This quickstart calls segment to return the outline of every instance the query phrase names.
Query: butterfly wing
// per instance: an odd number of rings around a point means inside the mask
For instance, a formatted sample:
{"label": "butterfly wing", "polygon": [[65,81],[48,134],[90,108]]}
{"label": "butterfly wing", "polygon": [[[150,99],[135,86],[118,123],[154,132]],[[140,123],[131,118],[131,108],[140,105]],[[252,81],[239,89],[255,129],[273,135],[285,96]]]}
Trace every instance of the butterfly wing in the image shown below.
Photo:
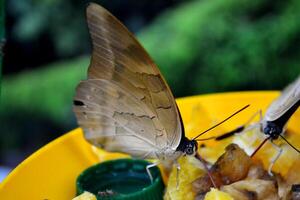
{"label": "butterfly wing", "polygon": [[300,100],[300,75],[296,80],[283,90],[281,94],[278,98],[273,101],[267,110],[265,116],[265,120],[268,121],[273,121],[278,119],[279,118],[284,114],[294,105]]}
{"label": "butterfly wing", "polygon": [[88,80],[83,81],[78,85],[74,101],[74,110],[79,124],[84,130],[85,136],[91,143],[101,146],[107,150],[112,151],[119,151],[128,153],[134,156],[146,155],[146,157],[154,157],[155,152],[162,151],[168,146],[175,151],[181,140],[181,127],[179,115],[174,98],[169,88],[157,67],[143,48],[131,33],[111,14],[106,10],[97,4],[91,3],[87,9],[87,20],[93,46],[93,51],[90,65],[88,71]]}

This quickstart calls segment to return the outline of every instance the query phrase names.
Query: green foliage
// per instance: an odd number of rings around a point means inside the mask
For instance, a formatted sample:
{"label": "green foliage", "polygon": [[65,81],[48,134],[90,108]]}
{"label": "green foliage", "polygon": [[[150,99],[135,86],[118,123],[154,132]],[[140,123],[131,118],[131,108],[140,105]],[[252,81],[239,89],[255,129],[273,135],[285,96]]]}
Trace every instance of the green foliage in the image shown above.
{"label": "green foliage", "polygon": [[[8,0],[8,11],[15,21],[13,24],[12,38],[26,43],[30,43],[46,36],[51,42],[57,55],[61,57],[78,55],[79,54],[85,52],[90,48],[88,32],[87,32],[85,20],[85,9],[90,0]],[[130,0],[125,1],[119,0],[109,1],[111,0],[96,0],[95,2],[100,4],[112,12],[116,11],[121,14],[127,13],[126,20],[126,24],[135,31],[144,25],[148,18],[152,18],[153,13],[152,10],[160,10],[181,0],[146,0],[142,1]]]}
{"label": "green foliage", "polygon": [[35,39],[40,37],[44,34],[47,34],[50,39],[53,43],[55,49],[58,55],[66,56],[81,52],[90,47],[86,41],[88,40],[88,35],[86,29],[85,17],[84,12],[87,1],[72,0],[34,0],[36,1],[25,0],[21,1],[17,0],[10,0],[8,3],[8,12],[17,20],[14,24],[12,37],[20,41],[30,42],[31,41],[36,41]]}
{"label": "green foliage", "polygon": [[35,71],[25,72],[16,76],[5,78],[3,82],[3,95],[1,101],[1,107],[0,112],[5,113],[21,110],[24,112],[34,113],[38,113],[43,116],[47,116],[55,122],[60,123],[68,123],[67,119],[70,115],[72,104],[72,99],[75,93],[75,89],[80,80],[85,80],[87,68],[89,61],[88,57],[81,57],[71,61],[52,64]]}
{"label": "green foliage", "polygon": [[21,159],[36,150],[42,145],[57,137],[63,133],[76,127],[75,119],[72,110],[72,100],[75,92],[75,88],[79,81],[85,79],[87,68],[89,61],[89,57],[82,57],[66,62],[61,62],[47,66],[39,70],[27,72],[8,78],[4,78],[2,86],[2,95],[0,101],[0,119],[1,123],[0,130],[0,160],[9,165],[14,165],[21,161],[15,155],[22,155]]}
{"label": "green foliage", "polygon": [[283,1],[270,1],[266,0],[254,1],[222,0],[202,0],[189,3],[166,13],[156,20],[153,25],[143,31],[140,38],[145,47],[149,51],[164,73],[176,96],[184,96],[193,94],[234,90],[269,89],[281,89],[290,81],[294,79],[300,72],[298,57],[300,56],[300,25],[299,16],[300,2],[296,0]]}

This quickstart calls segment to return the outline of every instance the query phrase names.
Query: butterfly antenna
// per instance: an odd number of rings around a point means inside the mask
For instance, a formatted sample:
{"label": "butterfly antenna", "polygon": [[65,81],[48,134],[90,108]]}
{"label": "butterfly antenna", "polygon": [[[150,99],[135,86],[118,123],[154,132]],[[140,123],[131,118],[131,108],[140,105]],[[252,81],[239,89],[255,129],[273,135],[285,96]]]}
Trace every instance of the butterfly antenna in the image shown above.
{"label": "butterfly antenna", "polygon": [[218,126],[225,122],[237,114],[250,106],[249,104],[245,106],[241,109],[237,111],[222,121],[211,127],[198,135],[191,140],[194,140],[202,135]]}
{"label": "butterfly antenna", "polygon": [[214,136],[211,137],[205,138],[194,139],[197,141],[204,141],[218,138]]}
{"label": "butterfly antenna", "polygon": [[299,153],[300,153],[300,150],[298,149],[289,142],[286,138],[281,135],[279,135],[286,143],[290,145],[293,149]]}
{"label": "butterfly antenna", "polygon": [[258,150],[262,148],[262,146],[272,137],[268,137],[264,139],[261,143],[251,155],[250,157],[253,157],[258,151]]}

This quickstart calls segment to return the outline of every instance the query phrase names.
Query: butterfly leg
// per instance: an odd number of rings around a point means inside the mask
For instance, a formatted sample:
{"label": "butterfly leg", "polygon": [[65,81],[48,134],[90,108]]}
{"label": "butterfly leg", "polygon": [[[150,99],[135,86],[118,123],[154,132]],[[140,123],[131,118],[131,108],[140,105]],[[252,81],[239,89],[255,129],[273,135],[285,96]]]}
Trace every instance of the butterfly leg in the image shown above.
{"label": "butterfly leg", "polygon": [[268,169],[268,174],[272,176],[273,176],[273,175],[272,171],[271,171],[275,163],[281,155],[283,151],[283,149],[279,146],[271,141],[272,146],[277,150],[277,152],[275,156],[273,156],[273,159],[272,157],[271,162]]}
{"label": "butterfly leg", "polygon": [[157,166],[160,162],[161,161],[156,161],[158,162],[155,162],[146,166],[146,170],[149,177],[151,181],[152,184],[153,182],[153,177],[151,173],[150,168]]}
{"label": "butterfly leg", "polygon": [[259,115],[259,120],[260,122],[263,118],[262,114],[262,110],[260,109],[254,113],[248,120],[244,125],[244,126],[248,125],[254,120],[257,115]]}
{"label": "butterfly leg", "polygon": [[180,189],[179,188],[179,177],[180,169],[181,169],[180,165],[176,159],[174,163],[177,170],[176,171],[176,190]]}
{"label": "butterfly leg", "polygon": [[154,152],[150,151],[148,152],[147,153],[143,155],[138,157],[138,158],[143,160],[147,159],[148,156]]}
{"label": "butterfly leg", "polygon": [[248,155],[254,155],[252,152],[260,149],[256,147],[255,146],[256,142],[261,140],[262,135],[260,131],[261,129],[261,123],[253,123],[255,124],[251,124],[244,129],[243,133],[246,133],[250,131],[256,131],[252,134],[242,134],[238,137],[233,140],[233,143],[235,143],[239,145]]}

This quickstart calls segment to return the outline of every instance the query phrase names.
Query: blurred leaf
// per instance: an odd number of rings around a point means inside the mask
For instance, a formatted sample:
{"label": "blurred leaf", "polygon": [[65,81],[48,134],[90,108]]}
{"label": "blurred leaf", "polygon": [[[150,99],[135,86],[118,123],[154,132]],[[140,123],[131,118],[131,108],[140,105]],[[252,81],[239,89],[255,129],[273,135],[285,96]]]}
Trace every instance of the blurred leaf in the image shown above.
{"label": "blurred leaf", "polygon": [[285,1],[287,2],[262,0],[253,2],[249,1],[229,0],[202,0],[190,2],[178,8],[165,13],[158,18],[154,23],[142,32],[140,39],[164,73],[176,96],[183,96],[201,93],[235,90],[268,89],[281,89],[290,81],[294,79],[300,72],[300,68],[297,59],[300,54],[299,48],[300,38],[300,21],[296,19],[300,18],[300,2],[296,0]]}
{"label": "blurred leaf", "polygon": [[72,105],[72,101],[77,84],[86,77],[86,72],[89,61],[88,57],[82,57],[66,62],[61,62],[45,67],[40,70],[26,72],[10,78],[5,78],[3,82],[3,94],[0,109],[1,113],[6,113],[19,110],[28,111],[34,113],[39,113],[44,116],[47,116],[56,122],[62,123],[66,123],[65,119],[70,116],[70,113]]}

